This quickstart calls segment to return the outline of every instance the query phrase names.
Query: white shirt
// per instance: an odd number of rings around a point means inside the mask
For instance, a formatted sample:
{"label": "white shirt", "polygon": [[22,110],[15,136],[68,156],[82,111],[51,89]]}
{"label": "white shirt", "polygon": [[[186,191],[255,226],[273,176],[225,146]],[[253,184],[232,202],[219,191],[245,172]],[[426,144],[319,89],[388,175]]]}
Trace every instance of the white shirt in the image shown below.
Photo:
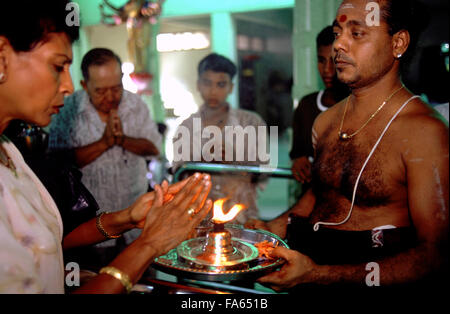
{"label": "white shirt", "polygon": [[437,105],[433,108],[437,111],[447,120],[448,123],[449,119],[449,103],[445,103]]}

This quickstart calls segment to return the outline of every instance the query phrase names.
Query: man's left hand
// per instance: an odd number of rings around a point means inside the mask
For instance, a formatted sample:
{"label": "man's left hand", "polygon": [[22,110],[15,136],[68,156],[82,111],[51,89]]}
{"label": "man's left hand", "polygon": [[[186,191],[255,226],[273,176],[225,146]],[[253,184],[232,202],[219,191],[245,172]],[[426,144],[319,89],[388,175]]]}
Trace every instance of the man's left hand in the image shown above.
{"label": "man's left hand", "polygon": [[312,281],[311,274],[316,267],[319,267],[307,256],[302,254],[297,251],[288,249],[284,247],[277,247],[271,252],[271,257],[282,257],[286,262],[281,269],[258,279],[259,283],[266,284],[276,291],[280,291],[291,288],[300,283]]}

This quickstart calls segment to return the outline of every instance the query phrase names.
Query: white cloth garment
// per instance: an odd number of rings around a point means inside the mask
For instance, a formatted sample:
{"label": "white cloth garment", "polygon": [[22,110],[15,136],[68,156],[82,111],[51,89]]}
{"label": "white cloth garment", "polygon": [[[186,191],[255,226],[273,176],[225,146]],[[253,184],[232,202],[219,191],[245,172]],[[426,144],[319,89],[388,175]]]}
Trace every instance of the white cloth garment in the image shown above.
{"label": "white cloth garment", "polygon": [[61,245],[62,239],[62,221],[58,210],[52,198],[40,181],[24,161],[20,153],[11,142],[0,140],[0,144],[6,151],[17,169],[17,178],[9,168],[0,163],[0,293],[64,293],[64,270]]}

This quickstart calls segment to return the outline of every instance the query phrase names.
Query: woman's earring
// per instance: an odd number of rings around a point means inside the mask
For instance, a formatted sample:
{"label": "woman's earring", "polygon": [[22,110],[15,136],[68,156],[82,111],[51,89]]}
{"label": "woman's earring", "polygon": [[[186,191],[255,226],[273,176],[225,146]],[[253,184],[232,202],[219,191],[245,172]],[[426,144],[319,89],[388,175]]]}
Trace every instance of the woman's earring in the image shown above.
{"label": "woman's earring", "polygon": [[400,59],[402,56],[402,54],[398,54],[397,57],[397,59]]}

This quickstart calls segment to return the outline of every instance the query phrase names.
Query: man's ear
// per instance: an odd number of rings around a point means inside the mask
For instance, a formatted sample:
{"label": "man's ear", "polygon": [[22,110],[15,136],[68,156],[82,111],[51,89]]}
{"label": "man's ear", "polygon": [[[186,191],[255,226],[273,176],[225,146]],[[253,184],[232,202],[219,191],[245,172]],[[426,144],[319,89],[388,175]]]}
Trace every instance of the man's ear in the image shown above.
{"label": "man's ear", "polygon": [[393,52],[394,58],[398,58],[404,54],[408,48],[410,43],[410,35],[408,31],[406,30],[400,30],[400,31],[394,34],[393,37],[392,41],[393,47]]}
{"label": "man's ear", "polygon": [[0,73],[3,73],[4,78],[7,74],[7,70],[10,53],[13,50],[7,38],[3,36],[0,36]]}
{"label": "man's ear", "polygon": [[87,85],[86,81],[84,80],[80,80],[80,84],[85,91],[88,92]]}

